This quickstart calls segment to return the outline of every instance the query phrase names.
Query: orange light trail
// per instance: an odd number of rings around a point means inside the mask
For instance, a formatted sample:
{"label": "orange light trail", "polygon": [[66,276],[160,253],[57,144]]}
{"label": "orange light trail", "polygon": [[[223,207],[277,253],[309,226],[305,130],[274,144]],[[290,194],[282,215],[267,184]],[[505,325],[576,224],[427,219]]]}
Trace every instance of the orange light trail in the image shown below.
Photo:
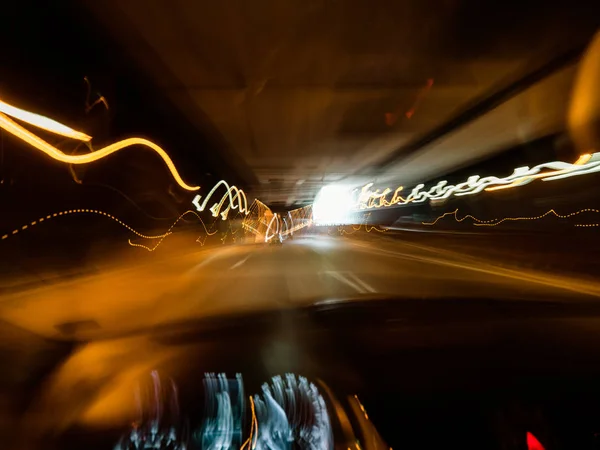
{"label": "orange light trail", "polygon": [[258,435],[258,424],[256,415],[254,402],[252,396],[249,397],[251,408],[251,425],[250,434],[247,440],[243,444],[239,450],[244,450],[247,445],[250,444],[249,449],[255,449],[257,441]]}
{"label": "orange light trail", "polygon": [[35,134],[26,129],[9,118],[8,115],[53,133],[90,143],[92,138],[52,120],[11,106],[0,101],[0,127],[8,132],[54,159],[61,162],[71,164],[87,164],[97,161],[123,149],[136,145],[140,145],[151,149],[161,157],[177,183],[183,188],[190,191],[197,191],[200,186],[191,186],[184,182],[168,154],[158,145],[148,140],[140,138],[130,138],[119,141],[91,153],[80,155],[67,155]]}
{"label": "orange light trail", "polygon": [[[152,247],[147,246],[131,242],[131,239],[127,240],[130,246],[143,248],[149,251],[154,251],[163,242],[165,238],[172,234],[172,230],[177,223],[189,214],[194,214],[202,224],[207,236],[211,236],[217,233],[217,231],[210,232],[201,218],[195,211],[189,210],[180,215],[173,223],[166,232],[158,235],[146,235],[137,231],[116,217],[103,211],[91,209],[72,209],[50,214],[40,218],[18,228],[14,229],[11,233],[7,233],[1,236],[0,240],[4,240],[23,231],[57,217],[75,214],[94,214],[106,217],[114,221],[139,237],[143,239],[159,239],[158,243]],[[198,239],[196,242],[200,242]]]}
{"label": "orange light trail", "polygon": [[[353,231],[347,231],[345,226],[337,226],[337,232],[341,235],[351,235],[359,231],[364,226],[365,232],[369,233],[374,230],[381,233],[384,233],[388,231],[387,229],[382,229],[375,226],[369,226],[367,222],[370,216],[370,213],[365,216],[363,223],[358,224],[358,226],[355,225],[351,226]],[[332,234],[328,232],[328,234]]]}
{"label": "orange light trail", "polygon": [[[129,245],[136,247],[140,247],[145,249],[151,252],[155,251],[162,243],[166,237],[172,234],[172,230],[177,223],[184,218],[187,214],[192,214],[196,216],[202,224],[207,236],[211,236],[217,233],[217,230],[211,233],[207,228],[202,219],[195,211],[189,210],[180,215],[173,223],[165,233],[159,237],[159,241],[152,247],[147,246],[131,242],[131,239],[128,240]],[[197,239],[196,242],[200,242]]]}
{"label": "orange light trail", "polygon": [[[587,212],[600,213],[599,209],[586,208],[568,214],[562,215],[558,213],[553,209],[550,210],[541,215],[528,217],[508,217],[500,219],[481,220],[471,215],[466,215],[460,219],[458,216],[458,209],[443,214],[437,218],[432,222],[422,222],[423,225],[433,226],[442,219],[449,216],[453,216],[455,221],[460,223],[468,218],[472,219],[474,226],[496,226],[508,221],[539,220],[549,215],[552,215],[560,219],[566,219]],[[597,224],[591,224],[587,225],[583,224],[575,224],[575,226],[580,227],[594,226]]]}
{"label": "orange light trail", "polygon": [[[520,178],[507,185],[503,185],[491,187],[484,189],[487,191],[493,191],[512,188],[522,185],[524,181],[530,180],[544,178],[551,176],[561,175],[568,173],[572,171],[572,169],[562,169],[564,170],[559,170],[541,173],[540,174],[530,175]],[[584,165],[592,158],[592,154],[583,154],[572,164],[577,165]]]}
{"label": "orange light trail", "polygon": [[60,123],[46,117],[26,111],[8,104],[0,100],[0,112],[47,131],[70,138],[86,142],[91,141],[92,137],[88,135],[70,128]]}
{"label": "orange light trail", "polygon": [[10,233],[4,234],[1,238],[1,240],[6,240],[10,235],[15,235],[20,232],[51,219],[62,216],[85,213],[97,214],[108,218],[116,222],[133,233],[141,238],[148,239],[163,239],[167,236],[169,232],[163,234],[151,236],[140,233],[116,217],[103,211],[91,209],[72,209],[50,214],[33,221],[28,224],[14,230]]}

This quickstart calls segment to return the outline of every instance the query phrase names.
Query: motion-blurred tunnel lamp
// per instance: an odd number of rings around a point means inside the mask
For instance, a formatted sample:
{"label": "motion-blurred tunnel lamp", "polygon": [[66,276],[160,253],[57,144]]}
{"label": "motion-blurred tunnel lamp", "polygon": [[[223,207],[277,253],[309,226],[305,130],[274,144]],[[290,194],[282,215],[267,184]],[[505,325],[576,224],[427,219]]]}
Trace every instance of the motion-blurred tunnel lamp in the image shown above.
{"label": "motion-blurred tunnel lamp", "polygon": [[587,49],[580,63],[573,89],[568,115],[568,125],[569,133],[579,153],[591,153],[600,149],[600,32],[597,32]]}
{"label": "motion-blurred tunnel lamp", "polygon": [[352,188],[348,186],[331,184],[322,188],[317,195],[313,204],[313,220],[316,225],[328,225],[347,224],[352,222],[352,215],[354,211],[356,202],[352,194]]}

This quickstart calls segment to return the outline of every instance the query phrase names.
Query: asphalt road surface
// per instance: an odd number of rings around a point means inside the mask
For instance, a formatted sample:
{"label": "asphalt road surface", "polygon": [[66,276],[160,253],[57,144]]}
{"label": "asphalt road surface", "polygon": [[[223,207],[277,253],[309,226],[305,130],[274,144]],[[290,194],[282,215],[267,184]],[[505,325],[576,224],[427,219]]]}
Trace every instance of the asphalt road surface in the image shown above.
{"label": "asphalt road surface", "polygon": [[48,337],[87,337],[116,334],[167,322],[268,308],[285,308],[322,301],[369,296],[373,298],[436,298],[444,297],[543,300],[558,299],[566,301],[581,299],[595,300],[600,293],[600,284],[593,279],[515,266],[497,256],[475,255],[470,251],[461,252],[457,245],[433,246],[408,239],[394,239],[374,233],[358,233],[352,236],[309,236],[286,241],[282,246],[258,244],[204,247],[184,246],[166,248],[160,255],[141,252],[143,263],[122,260],[121,266],[105,267],[93,274],[3,294],[0,298],[0,319]]}

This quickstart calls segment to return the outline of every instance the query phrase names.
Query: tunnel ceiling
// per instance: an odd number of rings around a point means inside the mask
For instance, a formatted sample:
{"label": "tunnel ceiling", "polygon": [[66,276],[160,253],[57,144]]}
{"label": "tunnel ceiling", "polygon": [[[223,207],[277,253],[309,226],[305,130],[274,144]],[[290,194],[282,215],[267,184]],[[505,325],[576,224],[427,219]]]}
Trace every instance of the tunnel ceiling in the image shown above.
{"label": "tunnel ceiling", "polygon": [[[569,14],[546,2],[524,1],[515,6],[503,1],[492,7],[479,1],[434,1],[412,0],[400,2],[259,0],[222,2],[135,0],[86,1],[87,9],[155,86],[154,95],[164,97],[174,104],[201,131],[226,144],[214,148],[199,148],[199,152],[219,151],[255,194],[269,203],[291,205],[310,201],[321,186],[373,168],[381,161],[390,161],[374,175],[384,178],[410,182],[452,170],[516,140],[528,139],[562,126],[564,103],[573,73],[567,68],[561,80],[548,84],[548,89],[525,97],[516,105],[485,113],[494,130],[486,137],[486,125],[464,129],[459,136],[442,136],[429,146],[412,150],[413,167],[401,161],[403,147],[451,119],[465,107],[565,51],[587,41],[596,26],[594,13],[571,5]],[[538,128],[539,98],[558,95],[560,99],[549,102],[559,112]]]}

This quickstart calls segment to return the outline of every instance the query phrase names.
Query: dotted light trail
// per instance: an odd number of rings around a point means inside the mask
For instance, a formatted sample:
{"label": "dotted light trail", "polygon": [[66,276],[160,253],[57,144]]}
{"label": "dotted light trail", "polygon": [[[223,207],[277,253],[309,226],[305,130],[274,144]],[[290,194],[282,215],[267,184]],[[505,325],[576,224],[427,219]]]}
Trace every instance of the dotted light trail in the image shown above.
{"label": "dotted light trail", "polygon": [[83,213],[100,215],[108,218],[116,222],[141,238],[148,239],[164,239],[170,231],[163,234],[151,236],[140,233],[116,217],[103,211],[91,209],[73,209],[71,210],[67,210],[47,215],[36,220],[28,224],[16,229],[9,233],[2,235],[1,240],[5,240],[9,237],[34,226],[57,217],[75,214],[81,214]]}
{"label": "dotted light trail", "polygon": [[[379,233],[384,233],[388,231],[387,229],[379,228],[376,226],[371,225],[371,226],[367,223],[370,216],[370,212],[369,214],[365,215],[363,222],[357,225],[351,226],[352,231],[348,231],[345,226],[339,226],[336,228],[337,232],[341,235],[351,235],[361,230],[364,225],[364,229],[368,234],[372,231],[381,232]],[[328,234],[333,235],[329,232],[328,230]]]}
{"label": "dotted light trail", "polygon": [[[422,222],[422,225],[433,226],[445,217],[453,217],[455,221],[460,223],[467,219],[471,219],[474,226],[497,226],[507,221],[531,221],[543,219],[547,216],[552,215],[560,219],[567,219],[587,212],[596,213],[600,213],[600,210],[591,208],[586,208],[568,214],[562,215],[552,209],[538,216],[522,217],[507,217],[500,219],[481,220],[471,215],[466,215],[460,219],[458,216],[458,209],[451,212],[444,213],[431,222]],[[581,227],[598,226],[598,224],[576,224],[573,226]]]}
{"label": "dotted light trail", "polygon": [[[166,232],[158,235],[147,235],[137,231],[116,217],[103,211],[91,209],[71,209],[47,215],[20,227],[15,229],[10,233],[2,235],[1,240],[4,240],[23,231],[52,219],[63,216],[75,214],[94,214],[106,217],[116,222],[140,238],[145,239],[159,239],[156,245],[151,247],[140,244],[134,243],[128,240],[130,246],[143,248],[149,251],[154,251],[164,240],[168,236],[172,234],[172,230],[178,222],[182,220],[187,215],[191,214],[195,215],[202,224],[207,236],[211,236],[217,233],[217,231],[210,232],[201,218],[195,211],[189,210],[180,215],[173,223]],[[200,242],[199,239],[195,242]]]}
{"label": "dotted light trail", "polygon": [[140,145],[151,149],[161,157],[177,183],[183,188],[190,191],[197,191],[200,186],[191,186],[184,182],[166,151],[156,144],[148,140],[140,138],[130,138],[119,141],[87,154],[77,155],[67,155],[35,134],[26,129],[9,118],[9,115],[15,118],[53,133],[90,143],[92,138],[86,135],[45,117],[19,109],[0,101],[0,127],[20,139],[54,159],[61,162],[71,164],[86,164],[94,162],[106,157],[120,150],[136,145]]}
{"label": "dotted light trail", "polygon": [[[166,237],[172,234],[172,230],[179,221],[183,219],[186,215],[191,214],[195,215],[202,224],[207,236],[211,236],[217,233],[217,231],[210,233],[205,224],[199,215],[195,211],[189,210],[180,215],[163,235],[156,237],[160,240],[152,247],[141,244],[133,243],[129,238],[128,242],[130,246],[136,247],[140,247],[145,249],[151,252],[155,251],[162,243]],[[196,242],[200,242],[197,239]]]}

